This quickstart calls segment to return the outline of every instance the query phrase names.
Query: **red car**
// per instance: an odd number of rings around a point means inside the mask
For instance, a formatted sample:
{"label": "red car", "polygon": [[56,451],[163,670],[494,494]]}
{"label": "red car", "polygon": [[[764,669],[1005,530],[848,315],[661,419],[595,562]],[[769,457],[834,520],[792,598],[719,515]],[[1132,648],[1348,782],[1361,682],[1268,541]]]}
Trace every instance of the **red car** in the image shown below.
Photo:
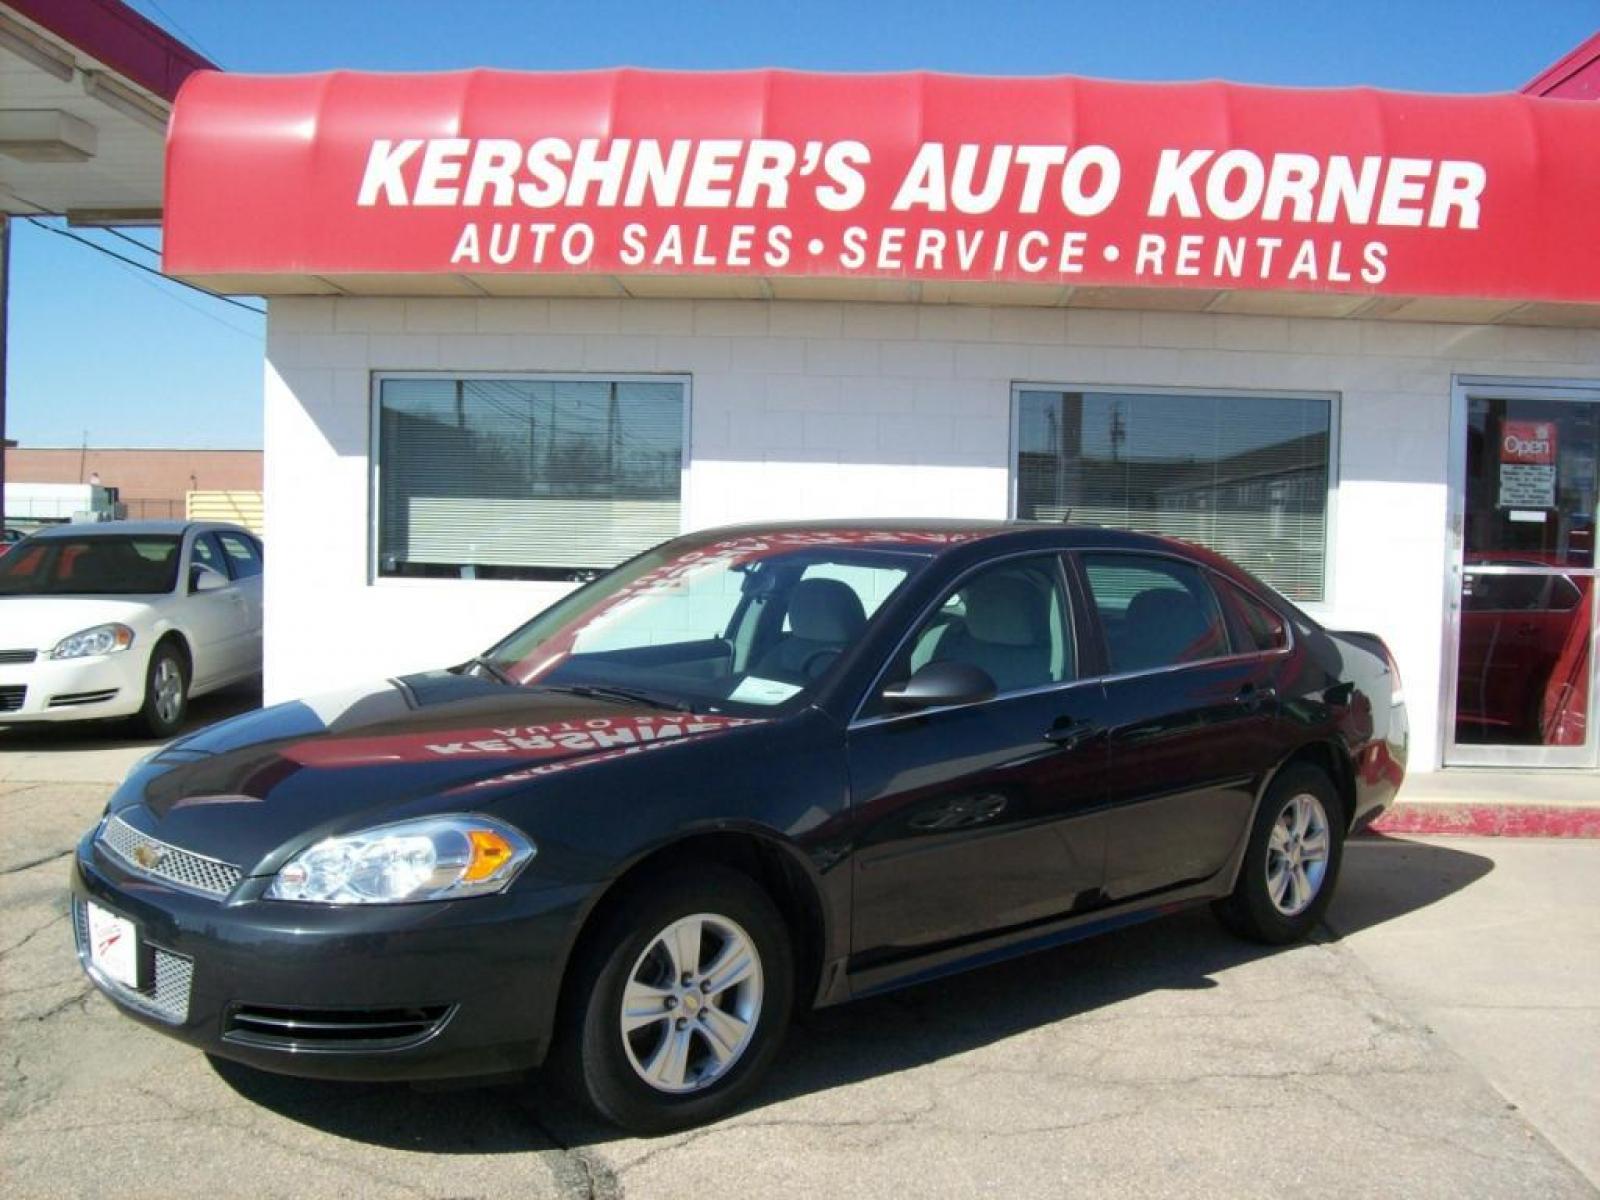
{"label": "red car", "polygon": [[1555,746],[1583,745],[1586,737],[1593,597],[1589,579],[1558,575],[1526,575],[1472,574],[1472,567],[1548,567],[1556,564],[1529,555],[1518,558],[1494,557],[1469,561],[1462,602],[1456,722],[1458,739],[1466,741]]}

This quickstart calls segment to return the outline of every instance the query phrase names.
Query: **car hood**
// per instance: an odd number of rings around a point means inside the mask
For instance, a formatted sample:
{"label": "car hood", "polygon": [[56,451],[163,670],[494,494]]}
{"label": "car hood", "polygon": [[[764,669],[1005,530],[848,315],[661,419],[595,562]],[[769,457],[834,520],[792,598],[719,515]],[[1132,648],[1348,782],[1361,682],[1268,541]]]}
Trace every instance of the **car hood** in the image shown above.
{"label": "car hood", "polygon": [[252,874],[270,873],[299,848],[319,838],[376,824],[437,813],[488,810],[501,797],[545,775],[713,736],[753,721],[717,715],[678,713],[651,706],[511,686],[451,672],[436,672],[271,707],[231,719],[171,744],[141,765],[113,798],[112,807],[135,827],[172,844],[240,866]]}
{"label": "car hood", "polygon": [[28,596],[6,595],[0,599],[0,649],[32,649],[47,651],[63,638],[96,625],[112,622],[134,624],[149,612],[150,597]]}

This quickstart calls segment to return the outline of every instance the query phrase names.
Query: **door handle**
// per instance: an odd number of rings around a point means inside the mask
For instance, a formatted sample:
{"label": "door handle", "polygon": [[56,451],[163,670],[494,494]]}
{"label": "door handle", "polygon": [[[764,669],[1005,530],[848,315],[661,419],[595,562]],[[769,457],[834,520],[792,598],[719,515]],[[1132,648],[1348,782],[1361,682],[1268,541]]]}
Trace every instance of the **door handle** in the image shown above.
{"label": "door handle", "polygon": [[1258,686],[1252,683],[1247,682],[1237,691],[1235,699],[1244,705],[1252,711],[1257,711],[1276,700],[1277,696],[1277,689],[1269,685]]}
{"label": "door handle", "polygon": [[1057,720],[1043,735],[1043,740],[1061,749],[1069,749],[1074,748],[1090,740],[1103,732],[1103,727],[1091,721],[1063,717]]}

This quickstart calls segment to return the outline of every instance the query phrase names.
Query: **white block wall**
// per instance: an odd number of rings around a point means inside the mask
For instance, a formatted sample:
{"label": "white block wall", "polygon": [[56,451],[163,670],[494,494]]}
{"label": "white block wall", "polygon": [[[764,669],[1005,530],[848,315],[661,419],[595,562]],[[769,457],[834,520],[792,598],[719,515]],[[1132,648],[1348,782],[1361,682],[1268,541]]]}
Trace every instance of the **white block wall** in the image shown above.
{"label": "white block wall", "polygon": [[487,645],[566,590],[560,584],[369,579],[371,372],[402,369],[669,372],[692,376],[692,432],[683,508],[685,530],[738,521],[834,517],[1006,517],[1008,508],[1012,382],[1337,392],[1342,409],[1329,600],[1311,611],[1333,626],[1376,630],[1394,647],[1404,674],[1414,733],[1413,769],[1437,765],[1444,635],[1448,442],[1451,374],[1600,379],[1600,334],[1594,331],[1112,311],[751,301],[287,298],[270,301],[266,379],[267,694],[270,701],[459,660]]}

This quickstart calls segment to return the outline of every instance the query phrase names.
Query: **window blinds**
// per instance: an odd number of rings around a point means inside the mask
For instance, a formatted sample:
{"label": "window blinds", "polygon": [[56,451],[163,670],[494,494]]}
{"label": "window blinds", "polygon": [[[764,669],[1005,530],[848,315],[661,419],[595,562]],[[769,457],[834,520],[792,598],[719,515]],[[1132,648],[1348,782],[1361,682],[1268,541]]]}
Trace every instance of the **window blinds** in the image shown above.
{"label": "window blinds", "polygon": [[381,574],[470,575],[525,576],[607,568],[679,532],[685,389],[681,383],[646,381],[398,378],[382,380],[380,391],[378,482],[379,569]]}
{"label": "window blinds", "polygon": [[1077,522],[1156,532],[1199,543],[1226,555],[1292,599],[1314,601],[1324,598],[1332,407],[1327,399],[1193,394],[1135,394],[1023,389],[1018,392],[1017,515],[1024,519]]}

